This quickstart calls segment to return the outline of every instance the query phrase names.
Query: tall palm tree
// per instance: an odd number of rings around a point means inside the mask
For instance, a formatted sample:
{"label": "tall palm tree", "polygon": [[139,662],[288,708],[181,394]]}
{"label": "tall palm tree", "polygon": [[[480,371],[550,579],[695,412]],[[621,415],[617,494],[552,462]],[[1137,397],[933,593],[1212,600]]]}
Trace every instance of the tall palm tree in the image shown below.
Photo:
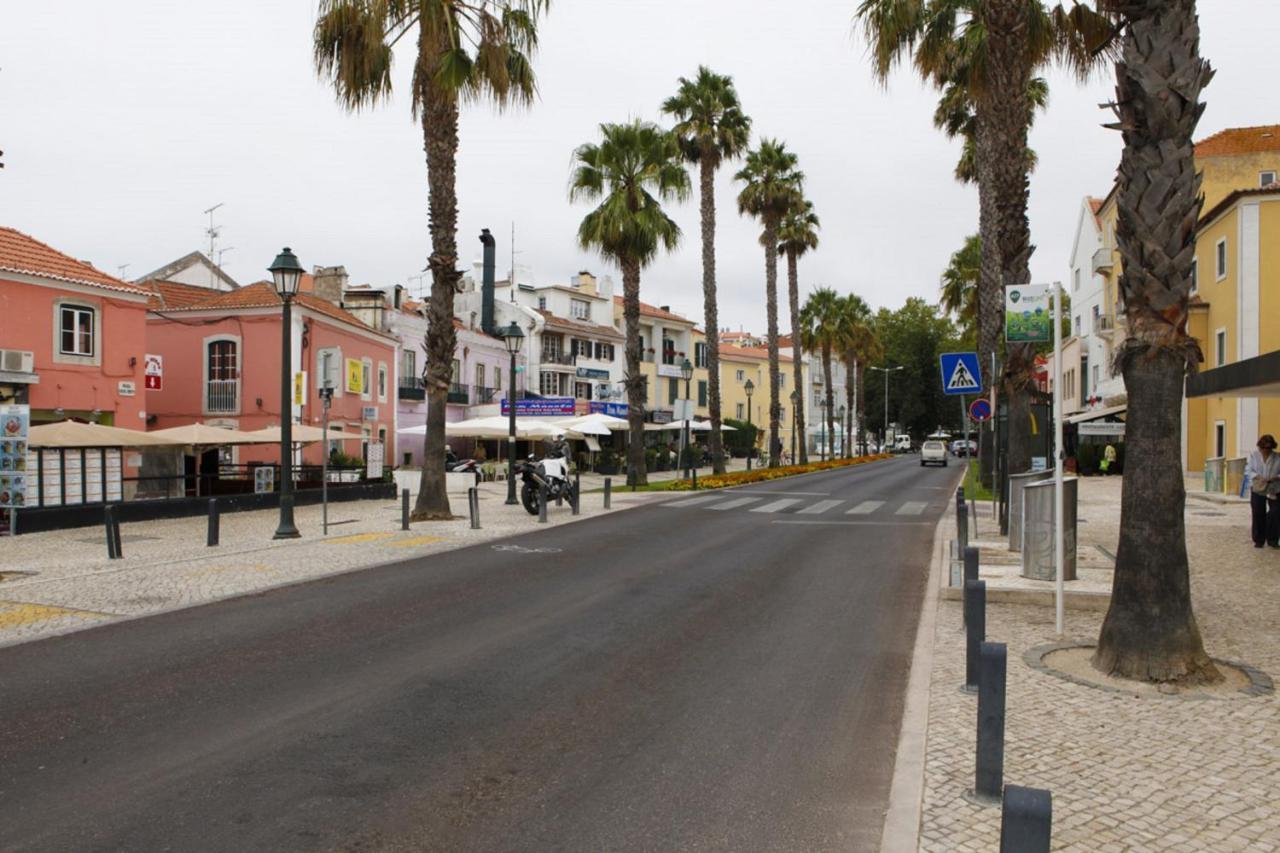
{"label": "tall palm tree", "polygon": [[795,206],[788,210],[782,221],[779,232],[779,251],[786,256],[787,261],[793,359],[793,387],[796,391],[794,407],[794,430],[799,436],[799,462],[807,465],[808,455],[805,428],[801,329],[798,274],[798,258],[809,250],[816,249],[819,243],[817,232],[820,222],[810,201],[800,198]]}
{"label": "tall palm tree", "polygon": [[721,401],[719,367],[719,334],[715,263],[715,215],[714,178],[716,170],[726,161],[738,159],[748,146],[751,121],[742,110],[731,77],[715,73],[705,66],[700,66],[694,79],[679,78],[677,94],[664,102],[662,110],[673,117],[677,123],[673,129],[685,159],[698,165],[702,247],[704,314],[706,334],[708,382],[708,402],[711,424],[708,442],[713,461],[713,473],[722,474],[725,470],[721,423]]}
{"label": "tall palm tree", "polygon": [[487,99],[500,108],[532,102],[537,87],[530,59],[537,43],[537,22],[550,3],[546,0],[322,0],[312,39],[316,70],[332,84],[340,104],[354,112],[392,96],[393,47],[417,27],[418,44],[413,56],[412,108],[422,127],[428,176],[431,287],[424,377],[428,404],[421,484],[412,519],[452,519],[445,484],[445,412],[456,342],[452,309],[458,282],[456,163],[460,101]]}
{"label": "tall palm tree", "polygon": [[622,271],[626,369],[624,381],[627,390],[629,430],[628,457],[629,475],[637,486],[647,483],[644,453],[644,415],[646,380],[641,372],[640,307],[640,277],[642,269],[654,259],[660,249],[674,250],[681,236],[681,230],[662,208],[663,201],[682,201],[689,196],[690,183],[675,136],[651,123],[634,120],[626,124],[601,124],[601,142],[581,145],[574,153],[575,166],[570,181],[570,200],[600,200],[600,205],[586,215],[580,225],[577,238],[584,249],[595,249],[606,259],[617,263]]}
{"label": "tall palm tree", "polygon": [[1193,253],[1203,197],[1194,159],[1193,134],[1204,107],[1199,95],[1214,73],[1199,53],[1199,30],[1194,0],[1170,0],[1156,5],[1146,0],[1110,0],[1110,8],[1125,21],[1120,58],[1117,62],[1116,128],[1122,130],[1124,145],[1118,172],[1116,236],[1123,267],[1119,282],[1128,320],[1128,335],[1116,356],[1128,395],[1126,476],[1123,484],[1120,532],[1110,605],[1100,633],[1093,666],[1104,672],[1138,680],[1194,683],[1218,680],[1221,676],[1205,652],[1192,607],[1184,523],[1185,493],[1178,457],[1184,379],[1201,361],[1199,347],[1187,331]]}
{"label": "tall palm tree", "polygon": [[981,241],[979,235],[969,235],[962,248],[951,254],[947,268],[942,273],[940,287],[940,307],[949,314],[955,315],[965,337],[973,332],[976,319],[978,283],[981,260]]}
{"label": "tall palm tree", "polygon": [[872,312],[863,299],[855,294],[849,293],[842,298],[840,309],[840,332],[835,350],[846,366],[846,405],[849,418],[849,435],[854,436],[853,447],[862,447],[862,425],[864,421],[865,403],[863,380],[865,365],[882,357],[882,347],[874,329]]}
{"label": "tall palm tree", "polygon": [[805,348],[820,353],[823,374],[826,421],[824,434],[828,443],[833,435],[834,407],[834,390],[832,380],[832,356],[845,334],[844,320],[845,302],[833,289],[822,287],[813,291],[800,310],[800,335]]}
{"label": "tall palm tree", "polygon": [[[953,79],[945,84],[934,114],[934,125],[945,133],[948,138],[960,138],[962,142],[962,152],[954,171],[956,180],[963,184],[977,184],[977,173],[976,150],[977,118],[970,92],[965,83],[963,71],[953,72]],[[1048,103],[1048,83],[1043,77],[1035,77],[1030,80],[1027,94],[1031,103],[1033,120],[1037,110],[1044,110]],[[1029,146],[1025,152],[1028,173],[1033,173],[1038,163],[1038,154]]]}
{"label": "tall palm tree", "polygon": [[770,394],[769,437],[769,468],[780,465],[781,445],[779,433],[781,415],[777,310],[777,254],[781,220],[803,192],[803,175],[797,168],[797,156],[786,150],[785,143],[777,140],[761,139],[758,149],[748,152],[744,166],[734,177],[744,185],[738,196],[739,214],[748,214],[760,219],[764,227],[760,240],[764,247],[766,264],[767,336]]}

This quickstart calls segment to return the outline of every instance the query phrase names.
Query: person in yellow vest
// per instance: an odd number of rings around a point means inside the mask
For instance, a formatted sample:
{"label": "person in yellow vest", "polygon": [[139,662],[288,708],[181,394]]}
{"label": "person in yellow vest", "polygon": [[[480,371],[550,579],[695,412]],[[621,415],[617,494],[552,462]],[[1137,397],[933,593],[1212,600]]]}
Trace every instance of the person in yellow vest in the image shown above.
{"label": "person in yellow vest", "polygon": [[1105,448],[1102,461],[1100,467],[1104,474],[1109,475],[1113,472],[1117,458],[1117,453],[1115,448],[1112,443],[1108,442]]}

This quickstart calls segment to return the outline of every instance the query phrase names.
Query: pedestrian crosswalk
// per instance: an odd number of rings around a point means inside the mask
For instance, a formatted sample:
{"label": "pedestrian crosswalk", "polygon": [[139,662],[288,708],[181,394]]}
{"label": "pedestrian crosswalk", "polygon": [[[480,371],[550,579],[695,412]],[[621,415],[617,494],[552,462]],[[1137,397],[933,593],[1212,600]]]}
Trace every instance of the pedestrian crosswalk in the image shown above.
{"label": "pedestrian crosswalk", "polygon": [[901,522],[911,521],[925,514],[929,506],[929,501],[893,501],[886,499],[849,500],[845,499],[820,499],[789,497],[773,499],[773,494],[765,493],[754,496],[721,493],[682,497],[676,500],[664,501],[660,506],[671,508],[695,508],[719,511],[743,510],[747,512],[762,514],[793,514],[805,516],[840,515],[850,518],[847,523],[860,523],[880,517]]}

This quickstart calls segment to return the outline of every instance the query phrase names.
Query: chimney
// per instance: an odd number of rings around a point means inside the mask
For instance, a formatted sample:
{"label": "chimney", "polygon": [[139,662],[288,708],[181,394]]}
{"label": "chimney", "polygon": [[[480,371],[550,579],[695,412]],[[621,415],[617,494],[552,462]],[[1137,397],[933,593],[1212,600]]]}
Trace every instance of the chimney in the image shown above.
{"label": "chimney", "polygon": [[314,285],[314,292],[316,296],[337,305],[341,304],[343,295],[348,285],[349,277],[344,266],[339,265],[330,267],[318,266],[313,267]]}
{"label": "chimney", "polygon": [[496,334],[494,321],[495,277],[495,251],[496,242],[489,230],[484,228],[479,238],[483,245],[482,278],[482,299],[481,328],[483,332],[492,335]]}
{"label": "chimney", "polygon": [[670,313],[670,306],[668,305],[662,305],[664,306],[659,306],[659,310],[660,310],[664,312]]}
{"label": "chimney", "polygon": [[393,295],[393,307],[398,311],[402,306],[404,290],[405,290],[403,286],[397,284],[394,288]]}

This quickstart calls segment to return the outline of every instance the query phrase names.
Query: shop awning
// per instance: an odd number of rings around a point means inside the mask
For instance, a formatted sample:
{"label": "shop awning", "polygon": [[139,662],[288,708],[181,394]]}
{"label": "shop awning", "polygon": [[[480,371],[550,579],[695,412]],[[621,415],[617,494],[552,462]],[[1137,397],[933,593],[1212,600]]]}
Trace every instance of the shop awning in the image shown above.
{"label": "shop awning", "polygon": [[1107,417],[1124,415],[1127,411],[1127,404],[1091,410],[1071,415],[1065,418],[1065,422],[1069,424],[1075,424],[1102,419]]}
{"label": "shop awning", "polygon": [[[150,432],[147,434],[171,440],[166,443],[193,446],[207,446],[211,447],[252,444],[266,444],[273,443],[272,439],[251,433],[219,427],[198,422]],[[276,437],[275,444],[280,440]]]}
{"label": "shop awning", "polygon": [[161,446],[178,446],[182,443],[157,434],[102,425],[68,420],[30,427],[28,443],[31,447],[48,448],[113,448],[118,447],[131,448]]}

